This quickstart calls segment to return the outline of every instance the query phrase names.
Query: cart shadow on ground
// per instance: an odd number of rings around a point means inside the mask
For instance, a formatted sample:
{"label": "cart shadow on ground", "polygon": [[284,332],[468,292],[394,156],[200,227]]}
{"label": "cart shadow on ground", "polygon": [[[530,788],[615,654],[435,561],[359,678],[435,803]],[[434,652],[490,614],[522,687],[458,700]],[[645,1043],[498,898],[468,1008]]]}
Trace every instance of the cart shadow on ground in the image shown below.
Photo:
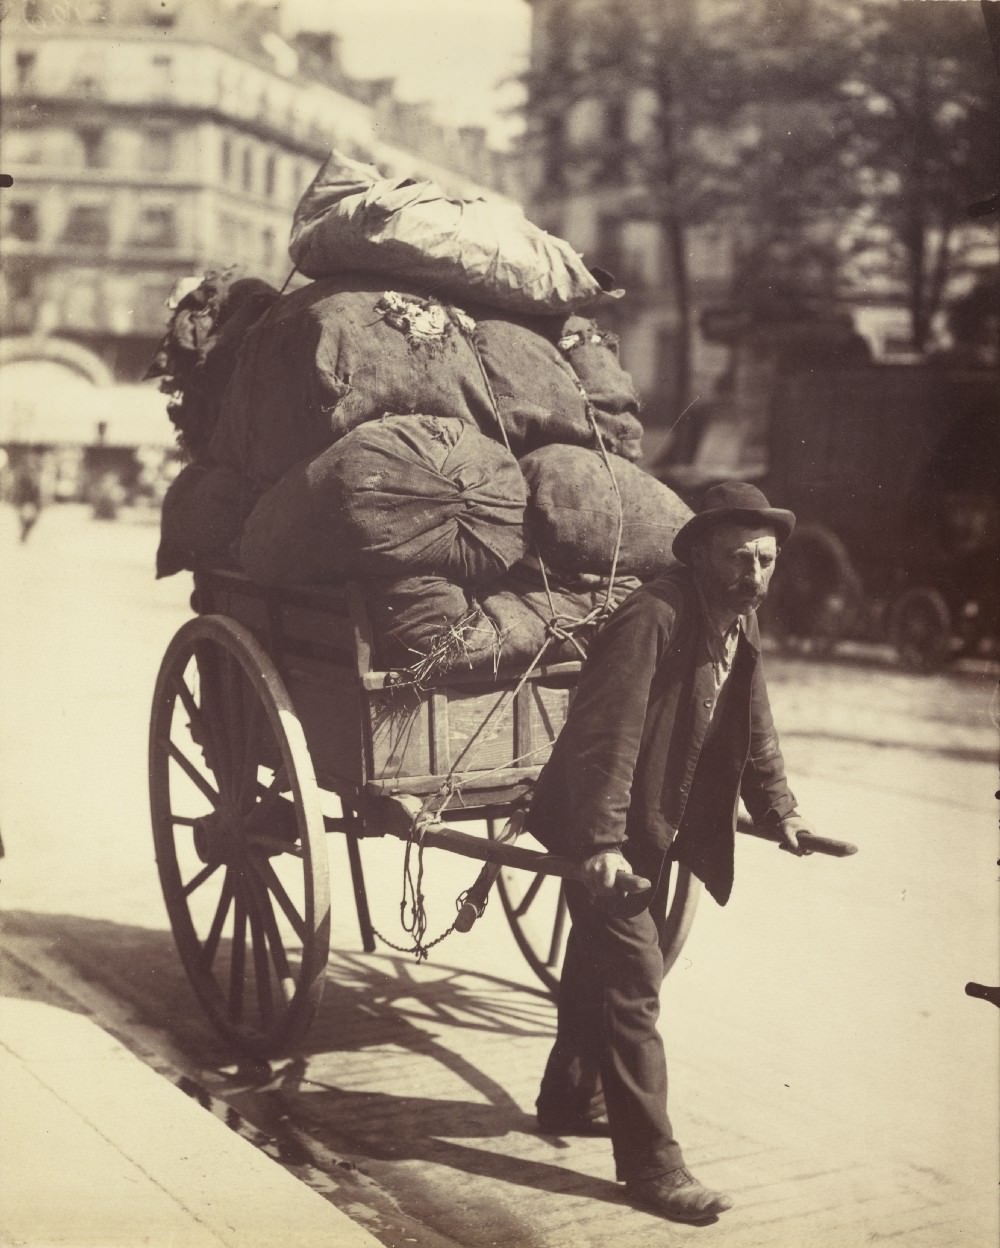
{"label": "cart shadow on ground", "polygon": [[[525,1110],[512,1093],[536,1084],[553,1031],[554,1009],[546,994],[520,984],[453,966],[420,964],[405,956],[334,950],[319,1014],[297,1053],[267,1062],[242,1057],[215,1034],[201,1014],[178,961],[170,933],[76,916],[13,911],[4,916],[5,932],[32,940],[86,981],[113,995],[139,1027],[159,1030],[189,1059],[194,1081],[178,1081],[195,1099],[216,1098],[234,1111],[220,1116],[286,1165],[311,1167],[343,1179],[342,1169],[356,1169],[406,1200],[425,1188],[428,1172],[391,1164],[416,1161],[436,1171],[439,1186],[450,1173],[543,1191],[572,1194],[619,1205],[622,1191],[614,1182],[582,1173],[565,1154],[577,1145],[558,1137],[537,1135],[534,1114]],[[491,1050],[484,1062],[476,1059],[481,1046]],[[338,1063],[350,1076],[340,1081]],[[609,1141],[597,1141],[607,1151],[610,1170]]]}

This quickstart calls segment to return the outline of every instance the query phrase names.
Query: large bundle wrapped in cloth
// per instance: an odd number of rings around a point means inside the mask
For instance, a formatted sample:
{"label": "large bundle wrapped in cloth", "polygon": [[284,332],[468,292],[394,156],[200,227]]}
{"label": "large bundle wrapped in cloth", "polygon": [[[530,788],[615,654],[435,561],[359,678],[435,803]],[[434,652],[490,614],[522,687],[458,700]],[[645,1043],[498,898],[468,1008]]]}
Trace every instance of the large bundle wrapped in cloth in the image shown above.
{"label": "large bundle wrapped in cloth", "polygon": [[531,546],[547,566],[560,573],[593,572],[608,575],[612,570],[646,579],[664,572],[677,563],[671,551],[673,537],[693,513],[674,492],[639,467],[623,459],[572,446],[552,445],[535,451],[519,461],[530,490],[526,522]]}
{"label": "large bundle wrapped in cloth", "polygon": [[454,669],[501,672],[523,668],[536,659],[548,663],[580,658],[602,622],[640,584],[636,578],[618,577],[613,582],[599,577],[564,581],[554,577],[543,578],[536,566],[520,563],[495,583],[474,593],[437,576],[370,580],[366,585],[366,597],[374,635],[376,665],[408,671],[418,681],[443,676]]}
{"label": "large bundle wrapped in cloth", "polygon": [[156,576],[160,578],[207,563],[235,564],[242,527],[253,503],[244,481],[230,469],[189,462],[179,473],[167,490],[161,509],[160,540],[156,555]]}
{"label": "large bundle wrapped in cloth", "polygon": [[407,670],[417,678],[446,674],[454,669],[493,668],[498,649],[497,629],[464,587],[440,577],[416,576],[397,578],[375,578],[366,582],[366,603],[374,637],[376,667]]}
{"label": "large bundle wrapped in cloth", "polygon": [[205,461],[207,448],[243,342],[252,327],[280,296],[277,290],[266,282],[246,275],[237,265],[221,270],[211,270],[177,297],[165,336],[145,376],[161,378],[160,389],[171,396],[167,413],[178,432],[180,445],[195,462]]}
{"label": "large bundle wrapped in cloth", "polygon": [[516,206],[497,198],[453,198],[433,181],[383,177],[379,170],[333,151],[301,198],[294,215],[288,252],[300,272],[314,278],[358,270],[392,275],[394,281],[408,281],[462,303],[470,301],[515,312],[562,314],[593,307],[608,297],[599,279],[568,244],[531,224]]}
{"label": "large bundle wrapped in cloth", "polygon": [[371,276],[316,282],[282,298],[246,338],[234,379],[226,396],[211,448],[213,455],[261,485],[273,484],[293,465],[320,452],[360,424],[388,413],[428,412],[485,427],[494,419],[488,391],[470,344],[448,308],[405,287],[392,293],[374,286]]}
{"label": "large bundle wrapped in cloth", "polygon": [[392,415],[360,426],[312,459],[296,466],[258,502],[244,529],[240,555],[251,577],[270,584],[329,579],[339,575],[370,576],[428,575],[445,577],[465,586],[494,581],[524,554],[523,519],[527,488],[517,462],[510,452],[459,418]]}
{"label": "large bundle wrapped in cloth", "polygon": [[613,582],[597,576],[582,579],[541,576],[538,570],[526,564],[515,566],[495,587],[478,596],[482,611],[495,628],[498,640],[497,670],[523,668],[535,659],[548,663],[584,657],[589,643],[608,616],[640,583],[635,577],[616,577]]}
{"label": "large bundle wrapped in cloth", "polygon": [[601,330],[595,321],[579,317],[569,317],[562,325],[558,339],[558,346],[570,363],[586,396],[607,449],[635,462],[641,458],[642,425],[638,419],[641,403],[631,376],[620,364],[619,341],[616,335]]}
{"label": "large bundle wrapped in cloth", "polygon": [[[467,421],[508,446],[516,457],[553,441],[595,447],[599,436],[610,452],[637,459],[642,431],[630,382],[611,348],[590,331],[582,344],[578,330],[569,335],[567,349],[560,348],[563,320],[507,317],[485,309],[462,310],[404,287],[389,291],[374,285],[370,274],[318,281],[279,300],[247,336],[211,442],[212,457],[242,473],[263,490],[297,462],[313,456],[361,424],[388,413],[428,413]],[[595,396],[587,395],[588,378],[595,385]]]}
{"label": "large bundle wrapped in cloth", "polygon": [[[614,350],[591,333],[584,352],[578,345],[579,330],[565,336],[563,321],[514,319],[480,312],[476,317],[471,339],[490,385],[500,423],[512,451],[519,456],[554,442],[595,448],[599,437],[609,452],[634,460],[641,456],[642,426],[638,419],[638,403],[631,381],[620,367]],[[585,377],[576,370],[579,363],[597,384],[599,402],[588,391]],[[568,324],[593,325],[576,317]],[[599,365],[597,355],[605,357]]]}

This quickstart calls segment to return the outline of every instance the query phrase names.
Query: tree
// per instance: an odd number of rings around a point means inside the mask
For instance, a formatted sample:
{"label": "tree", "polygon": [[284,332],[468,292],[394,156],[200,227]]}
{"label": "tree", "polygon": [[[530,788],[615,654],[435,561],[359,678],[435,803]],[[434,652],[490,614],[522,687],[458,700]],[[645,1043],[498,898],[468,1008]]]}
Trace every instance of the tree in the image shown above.
{"label": "tree", "polygon": [[[691,232],[706,223],[724,227],[733,248],[731,301],[752,317],[783,307],[797,316],[820,313],[876,284],[885,294],[906,298],[916,349],[927,346],[933,317],[996,250],[988,226],[969,221],[968,208],[1000,186],[1000,114],[997,110],[997,78],[979,5],[885,0],[691,0],[551,0],[545,8],[559,37],[528,79],[528,110],[542,132],[564,136],[564,119],[578,102],[597,100],[605,110],[606,128],[586,148],[563,152],[560,174],[579,187],[616,184],[621,218],[656,222],[670,263],[665,279],[676,316],[675,365],[678,410],[687,403],[695,315],[689,264]],[[643,133],[621,122],[621,107],[641,95],[653,103]]]}
{"label": "tree", "polygon": [[[617,124],[595,139],[591,149],[567,151],[563,159],[597,183],[613,179],[620,185],[619,212],[623,220],[656,222],[668,261],[667,283],[676,318],[673,368],[678,410],[687,404],[695,317],[689,261],[691,231],[707,223],[728,225],[737,256],[737,290],[758,289],[761,273],[776,273],[778,255],[786,279],[798,269],[825,274],[822,293],[829,298],[831,198],[835,189],[846,212],[845,190],[836,168],[846,119],[828,105],[848,68],[846,47],[828,31],[819,49],[803,44],[808,6],[719,2],[707,7],[688,0],[607,0],[596,7],[570,4],[548,6],[553,24],[568,33],[553,43],[551,56],[528,76],[528,109],[543,136],[548,127],[562,138],[563,118],[580,100],[599,100],[612,117],[615,106],[642,97],[652,103],[644,131]],[[838,6],[824,0],[833,16]]]}
{"label": "tree", "polygon": [[863,194],[867,212],[857,220],[851,268],[864,280],[878,279],[905,293],[914,349],[926,349],[934,316],[943,307],[956,279],[976,272],[977,256],[995,245],[995,229],[970,223],[969,208],[1000,188],[1000,100],[997,75],[982,13],[974,4],[908,4],[895,0],[865,0],[858,7],[852,42],[855,56],[852,70],[841,86],[841,94],[851,102],[850,162],[855,187]]}

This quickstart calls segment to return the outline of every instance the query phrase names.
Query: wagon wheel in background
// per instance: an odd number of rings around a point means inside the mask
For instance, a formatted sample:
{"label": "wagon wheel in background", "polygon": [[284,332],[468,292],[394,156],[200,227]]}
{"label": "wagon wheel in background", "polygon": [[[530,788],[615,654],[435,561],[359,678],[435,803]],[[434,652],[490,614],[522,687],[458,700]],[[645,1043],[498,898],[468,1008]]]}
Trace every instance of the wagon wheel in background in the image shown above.
{"label": "wagon wheel in background", "polygon": [[205,616],[191,620],[178,631],[166,651],[157,680],[150,725],[149,766],[152,825],[160,881],[177,948],[193,988],[217,1031],[245,1051],[263,1057],[277,1054],[302,1038],[319,1005],[329,953],[330,919],[327,852],[319,794],[302,728],[283,684],[270,659],[247,630],[223,616]]}
{"label": "wagon wheel in background", "polygon": [[888,628],[890,639],[904,665],[912,671],[928,674],[937,671],[948,661],[951,652],[952,618],[947,602],[939,591],[928,587],[914,587],[902,593],[892,604],[889,611]]}
{"label": "wagon wheel in background", "polygon": [[823,655],[830,653],[837,641],[850,633],[857,623],[863,600],[862,587],[845,546],[834,533],[820,525],[803,525],[798,527],[782,547],[768,598],[762,614],[767,631],[783,643],[806,642],[813,653]]}
{"label": "wagon wheel in background", "polygon": [[[496,886],[502,906],[517,944],[533,972],[553,995],[557,992],[570,923],[564,883],[559,877],[531,872],[523,868],[502,868],[497,878]],[[664,955],[664,975],[670,970],[682,950],[694,918],[702,885],[685,866],[675,863],[673,867],[661,947]],[[518,845],[544,852],[543,847],[526,833],[518,837]],[[488,826],[490,837],[496,837],[496,825],[491,820]]]}

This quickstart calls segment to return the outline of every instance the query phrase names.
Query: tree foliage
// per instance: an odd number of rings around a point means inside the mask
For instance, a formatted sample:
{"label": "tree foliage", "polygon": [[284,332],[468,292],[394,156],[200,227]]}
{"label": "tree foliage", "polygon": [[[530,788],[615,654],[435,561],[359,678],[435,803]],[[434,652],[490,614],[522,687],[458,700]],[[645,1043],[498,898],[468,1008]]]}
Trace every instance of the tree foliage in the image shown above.
{"label": "tree foliage", "polygon": [[[556,59],[529,76],[529,108],[535,116],[563,117],[576,101],[597,97],[608,107],[644,91],[655,103],[651,126],[639,137],[623,130],[602,140],[615,146],[614,162],[591,162],[597,178],[613,170],[621,178],[623,214],[658,220],[672,260],[671,281],[681,329],[679,353],[689,351],[692,311],[686,262],[689,230],[709,222],[727,226],[734,250],[734,296],[750,305],[786,300],[828,305],[840,294],[906,295],[915,345],[924,346],[933,316],[988,235],[969,224],[968,205],[1000,189],[1000,121],[996,76],[980,6],[967,3],[913,3],[908,0],[670,0],[607,0],[591,7],[562,0],[565,12],[552,18],[566,38],[555,41]],[[595,152],[566,157],[585,161]]]}

